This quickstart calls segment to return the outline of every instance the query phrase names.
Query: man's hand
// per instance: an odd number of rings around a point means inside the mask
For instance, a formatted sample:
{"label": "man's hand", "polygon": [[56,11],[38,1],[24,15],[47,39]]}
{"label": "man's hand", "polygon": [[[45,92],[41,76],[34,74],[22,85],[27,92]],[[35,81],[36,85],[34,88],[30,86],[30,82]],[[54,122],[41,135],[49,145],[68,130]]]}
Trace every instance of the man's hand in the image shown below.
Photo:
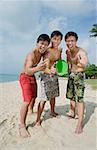
{"label": "man's hand", "polygon": [[71,54],[70,50],[66,50],[67,57],[67,61],[70,62],[71,60]]}
{"label": "man's hand", "polygon": [[83,52],[79,54],[77,58],[77,65],[78,67],[83,68],[87,65],[88,61],[86,54]]}
{"label": "man's hand", "polygon": [[39,71],[44,71],[46,68],[46,60],[45,60],[41,62],[40,62],[38,66],[37,67]]}
{"label": "man's hand", "polygon": [[50,72],[52,77],[56,72],[56,68],[53,66],[55,65],[52,66]]}

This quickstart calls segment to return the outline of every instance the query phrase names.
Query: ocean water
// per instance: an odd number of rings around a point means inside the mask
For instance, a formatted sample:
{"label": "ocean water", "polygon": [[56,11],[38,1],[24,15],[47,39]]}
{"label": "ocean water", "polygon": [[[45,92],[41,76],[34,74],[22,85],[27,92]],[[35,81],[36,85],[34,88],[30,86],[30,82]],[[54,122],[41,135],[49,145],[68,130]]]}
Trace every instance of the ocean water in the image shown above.
{"label": "ocean water", "polygon": [[[18,75],[8,74],[0,74],[0,82],[5,82],[18,81],[19,79],[19,73]],[[35,73],[35,76],[37,80],[39,80],[40,72],[36,72],[38,73]],[[62,78],[61,76],[60,79]]]}
{"label": "ocean water", "polygon": [[0,74],[0,82],[4,82],[17,81],[19,80],[19,75],[6,74]]}
{"label": "ocean water", "polygon": [[[19,73],[18,75],[8,74],[0,74],[0,82],[5,82],[18,81],[19,79]],[[37,79],[39,79],[39,73],[35,73],[36,80]]]}

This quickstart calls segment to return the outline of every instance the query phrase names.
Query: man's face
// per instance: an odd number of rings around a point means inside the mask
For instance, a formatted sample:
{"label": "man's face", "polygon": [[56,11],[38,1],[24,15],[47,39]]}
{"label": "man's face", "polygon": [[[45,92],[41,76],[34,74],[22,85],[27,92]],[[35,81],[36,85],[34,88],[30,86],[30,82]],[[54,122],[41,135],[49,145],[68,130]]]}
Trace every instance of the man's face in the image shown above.
{"label": "man's face", "polygon": [[39,50],[39,51],[42,55],[47,49],[49,44],[48,45],[48,41],[39,41],[37,44],[37,46]]}
{"label": "man's face", "polygon": [[60,45],[61,41],[61,36],[56,36],[55,34],[55,36],[51,38],[51,42],[53,46],[54,47],[58,47]]}
{"label": "man's face", "polygon": [[71,36],[66,39],[66,43],[67,47],[71,50],[74,50],[76,47],[77,42],[75,37],[73,36]]}

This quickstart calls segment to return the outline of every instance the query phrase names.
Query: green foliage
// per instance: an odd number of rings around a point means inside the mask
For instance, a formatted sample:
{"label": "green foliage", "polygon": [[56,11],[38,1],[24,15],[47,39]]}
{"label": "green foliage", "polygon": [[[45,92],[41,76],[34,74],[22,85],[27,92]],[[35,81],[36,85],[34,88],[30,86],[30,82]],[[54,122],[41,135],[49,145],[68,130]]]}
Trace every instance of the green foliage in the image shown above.
{"label": "green foliage", "polygon": [[90,31],[91,34],[90,37],[97,37],[97,24],[96,25],[95,23]]}
{"label": "green foliage", "polygon": [[91,64],[87,66],[85,70],[85,73],[87,78],[90,77],[91,78],[92,77],[97,78],[97,66],[95,64]]}

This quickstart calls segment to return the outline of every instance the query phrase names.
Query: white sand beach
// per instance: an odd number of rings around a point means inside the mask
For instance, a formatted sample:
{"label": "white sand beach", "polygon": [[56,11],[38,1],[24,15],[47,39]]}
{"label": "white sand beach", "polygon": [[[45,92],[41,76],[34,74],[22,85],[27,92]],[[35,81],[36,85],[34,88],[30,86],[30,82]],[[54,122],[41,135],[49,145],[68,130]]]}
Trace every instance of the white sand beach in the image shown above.
{"label": "white sand beach", "polygon": [[[51,118],[49,114],[50,110],[49,109],[49,102],[46,103],[45,110],[42,116],[43,117],[43,121],[41,126],[33,126],[33,121],[35,121],[36,115],[34,114],[29,115],[27,119],[27,123],[29,132],[31,133],[31,137],[29,138],[24,139],[19,136],[19,131],[18,124],[20,107],[22,102],[22,95],[20,86],[18,81],[2,83],[0,83],[0,150],[87,150],[96,150],[97,148],[97,112],[96,91],[92,89],[89,85],[86,85],[85,93],[85,97],[84,100],[86,104],[85,116],[83,132],[82,134],[77,135],[74,133],[76,124],[77,123],[77,119],[68,119],[66,115],[67,110],[68,112],[69,106],[69,102],[70,101],[65,98],[66,89],[66,85],[67,81],[65,79],[61,79],[59,80],[60,84],[60,95],[61,96],[56,99],[56,111],[62,115],[58,118]],[[39,101],[37,97],[34,109],[37,110],[37,105]],[[39,91],[38,94],[39,96]]]}

